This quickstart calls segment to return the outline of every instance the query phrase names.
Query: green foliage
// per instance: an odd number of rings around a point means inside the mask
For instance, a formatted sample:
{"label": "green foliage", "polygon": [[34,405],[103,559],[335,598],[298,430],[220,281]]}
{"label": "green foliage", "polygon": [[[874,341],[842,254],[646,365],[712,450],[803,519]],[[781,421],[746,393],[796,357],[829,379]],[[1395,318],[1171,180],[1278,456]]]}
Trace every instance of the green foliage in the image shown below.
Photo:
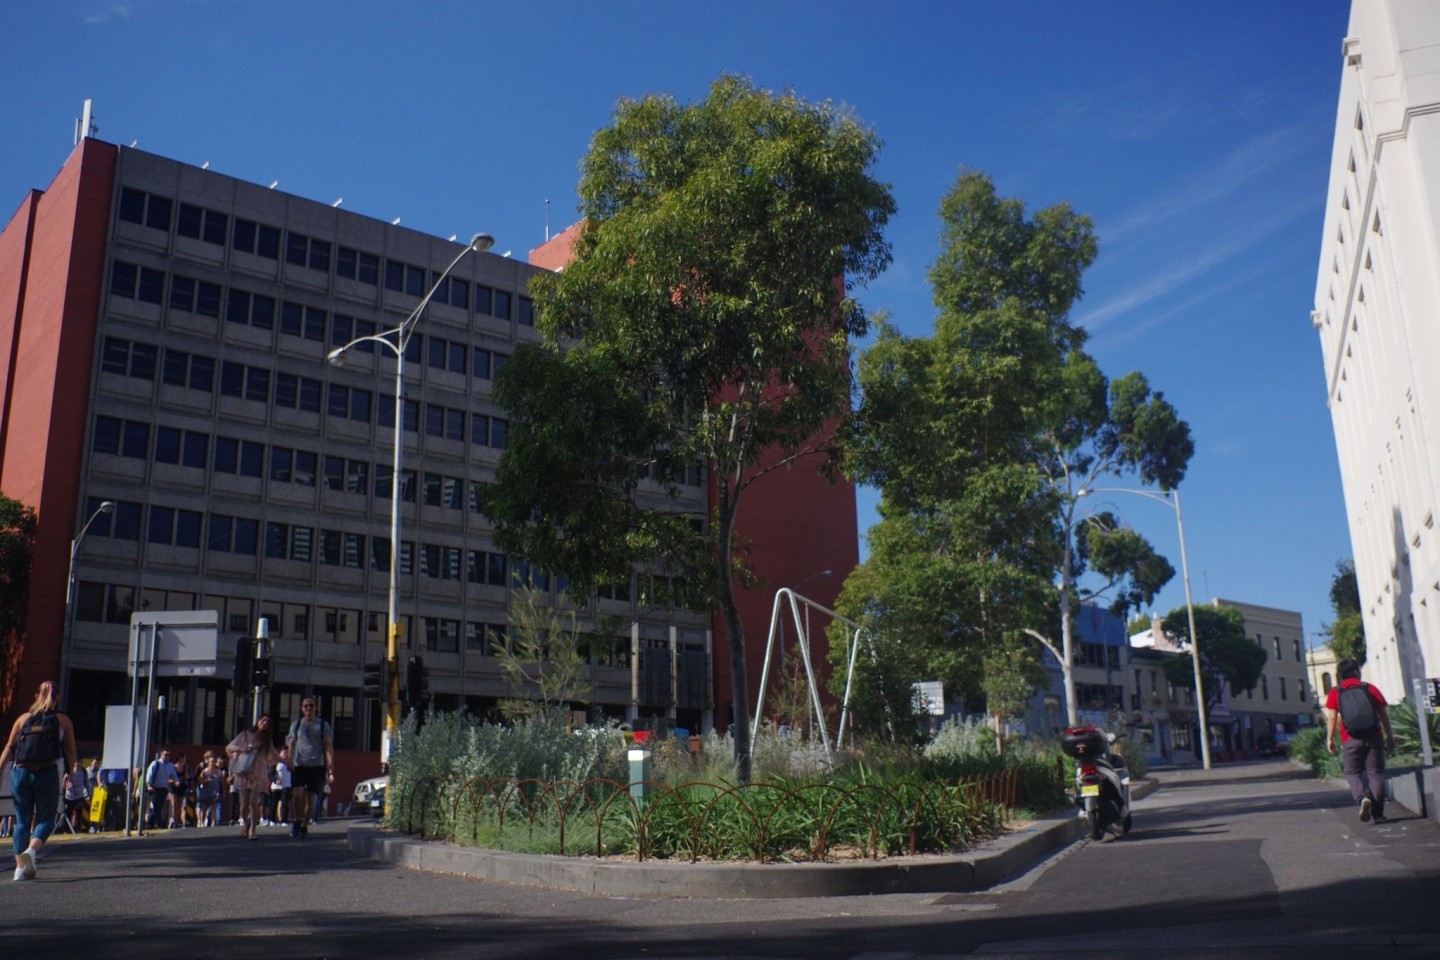
{"label": "green foliage", "polygon": [[1322,778],[1337,778],[1343,775],[1339,752],[1332,754],[1326,748],[1326,731],[1324,725],[1305,727],[1293,737],[1288,748],[1290,758],[1299,763],[1309,766],[1315,775]]}
{"label": "green foliage", "polygon": [[1367,660],[1367,652],[1358,581],[1353,561],[1347,558],[1337,561],[1335,574],[1330,587],[1329,596],[1335,619],[1323,628],[1330,639],[1327,645],[1339,660],[1353,659],[1362,664]]}
{"label": "green foliage", "polygon": [[644,803],[633,803],[622,758],[623,739],[614,727],[566,734],[558,717],[542,717],[505,727],[479,723],[464,715],[429,714],[423,724],[405,721],[393,762],[386,824],[429,837],[508,850],[566,855],[628,853],[645,857],[700,859],[806,860],[948,851],[966,848],[998,833],[1012,810],[1048,810],[1064,801],[1053,753],[1017,744],[1003,760],[991,745],[979,744],[977,758],[966,757],[960,738],[950,735],[933,761],[903,747],[871,745],[873,753],[832,770],[815,745],[761,731],[755,753],[756,777],[748,783],[736,779],[733,745],[725,737],[708,736],[698,757],[671,739],[649,743],[654,761]]}
{"label": "green foliage", "polygon": [[513,594],[509,610],[512,646],[497,655],[501,672],[510,685],[514,699],[502,703],[502,709],[510,716],[546,714],[563,709],[572,702],[587,703],[593,688],[590,678],[588,659],[584,651],[584,636],[580,628],[576,612],[563,594],[552,606],[543,594],[528,587]]}
{"label": "green foliage", "polygon": [[[746,489],[772,468],[825,463],[830,455],[826,423],[849,412],[849,342],[867,331],[868,317],[848,291],[879,274],[891,257],[881,231],[895,207],[888,188],[869,174],[880,149],[877,137],[837,108],[759,89],[741,79],[721,76],[703,100],[685,106],[664,95],[622,101],[583,159],[579,192],[584,226],[567,269],[531,283],[544,345],[519,349],[495,384],[493,399],[511,415],[506,450],[485,499],[502,549],[569,576],[578,589],[627,579],[637,566],[676,576],[692,609],[720,608],[729,637],[739,749],[747,750],[749,704],[743,632],[734,595],[734,574],[745,565],[734,538],[735,515]],[[708,526],[675,510],[681,479],[698,464],[705,464],[716,493]],[[661,485],[667,500],[636,496],[641,479]]]}
{"label": "green foliage", "polygon": [[[1237,609],[1200,606],[1193,609],[1207,706],[1217,703],[1226,684],[1236,694],[1254,689],[1262,674],[1269,655],[1262,647],[1247,636],[1243,615]],[[1163,668],[1169,683],[1194,691],[1195,685],[1192,658],[1169,657],[1164,660]],[[1189,611],[1183,606],[1168,613],[1162,623],[1162,631],[1172,642],[1189,644]]]}
{"label": "green foliage", "polygon": [[[1388,706],[1388,712],[1396,742],[1396,755],[1421,757],[1423,752],[1416,709],[1412,701],[1408,699]],[[1440,754],[1440,715],[1433,712],[1424,714],[1429,738],[1433,754]]]}
{"label": "green foliage", "polygon": [[7,707],[13,695],[20,648],[20,637],[24,630],[23,614],[28,605],[32,556],[36,519],[34,511],[20,502],[0,494],[0,708]]}

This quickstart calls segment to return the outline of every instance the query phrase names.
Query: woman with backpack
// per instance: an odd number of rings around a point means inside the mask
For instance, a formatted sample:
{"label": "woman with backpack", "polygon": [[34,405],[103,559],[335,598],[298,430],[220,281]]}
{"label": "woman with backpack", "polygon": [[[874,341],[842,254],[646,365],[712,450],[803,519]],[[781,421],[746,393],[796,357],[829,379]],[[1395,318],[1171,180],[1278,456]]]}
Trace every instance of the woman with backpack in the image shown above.
{"label": "woman with backpack", "polygon": [[1336,726],[1340,728],[1342,767],[1353,796],[1359,807],[1359,820],[1385,823],[1385,753],[1396,748],[1385,698],[1378,688],[1360,679],[1361,667],[1355,659],[1344,659],[1338,665],[1339,685],[1328,692],[1324,706],[1327,724],[1326,741],[1328,751],[1333,754]]}
{"label": "woman with backpack", "polygon": [[40,683],[37,696],[27,713],[16,720],[0,758],[0,768],[13,759],[12,782],[16,821],[13,837],[16,865],[14,881],[26,881],[35,879],[37,855],[54,829],[59,810],[61,775],[56,762],[63,756],[66,770],[76,767],[76,749],[71,719],[56,710],[58,699],[53,681]]}

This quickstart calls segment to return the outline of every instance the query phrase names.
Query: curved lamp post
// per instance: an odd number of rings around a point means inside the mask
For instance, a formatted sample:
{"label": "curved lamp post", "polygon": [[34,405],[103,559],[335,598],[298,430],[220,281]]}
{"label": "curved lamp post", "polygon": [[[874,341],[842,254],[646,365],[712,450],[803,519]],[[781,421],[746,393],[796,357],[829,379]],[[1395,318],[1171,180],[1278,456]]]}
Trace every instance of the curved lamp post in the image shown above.
{"label": "curved lamp post", "polygon": [[60,678],[60,694],[61,702],[68,710],[68,692],[71,650],[73,639],[74,613],[74,598],[76,583],[76,569],[79,550],[86,533],[91,525],[100,515],[113,513],[115,502],[107,500],[102,502],[84,523],[79,533],[71,542],[65,601],[65,625],[62,640],[62,648]]}
{"label": "curved lamp post", "polygon": [[1194,676],[1196,701],[1204,769],[1208,770],[1212,767],[1207,710],[1203,686],[1202,673],[1187,557],[1180,499],[1177,489],[1170,491],[1170,496],[1143,490],[1123,488],[1094,488],[1081,491],[1080,496],[1096,493],[1117,493],[1134,495],[1164,504],[1175,512],[1179,539]]}
{"label": "curved lamp post", "polygon": [[484,252],[494,245],[494,237],[478,232],[445,269],[414,309],[398,327],[372,335],[357,338],[328,352],[327,361],[334,366],[343,366],[346,352],[361,343],[378,343],[391,350],[396,357],[391,496],[387,642],[388,688],[385,692],[385,733],[381,745],[381,764],[388,764],[391,746],[399,726],[399,690],[398,665],[400,628],[398,618],[398,556],[400,549],[400,507],[403,453],[404,377],[406,348],[421,315],[439,287],[464,257],[471,252]]}

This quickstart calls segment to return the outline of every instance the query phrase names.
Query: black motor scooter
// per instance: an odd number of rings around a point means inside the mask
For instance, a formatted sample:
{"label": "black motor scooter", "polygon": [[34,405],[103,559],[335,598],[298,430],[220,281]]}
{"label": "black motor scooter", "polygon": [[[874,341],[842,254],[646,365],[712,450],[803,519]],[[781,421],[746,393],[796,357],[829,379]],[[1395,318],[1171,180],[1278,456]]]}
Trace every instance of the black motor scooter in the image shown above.
{"label": "black motor scooter", "polygon": [[1085,820],[1091,840],[1100,840],[1107,831],[1118,837],[1128,833],[1132,825],[1130,806],[1130,777],[1123,755],[1112,749],[1118,737],[1092,726],[1070,728],[1064,731],[1061,742],[1065,753],[1076,760],[1076,801],[1080,816]]}

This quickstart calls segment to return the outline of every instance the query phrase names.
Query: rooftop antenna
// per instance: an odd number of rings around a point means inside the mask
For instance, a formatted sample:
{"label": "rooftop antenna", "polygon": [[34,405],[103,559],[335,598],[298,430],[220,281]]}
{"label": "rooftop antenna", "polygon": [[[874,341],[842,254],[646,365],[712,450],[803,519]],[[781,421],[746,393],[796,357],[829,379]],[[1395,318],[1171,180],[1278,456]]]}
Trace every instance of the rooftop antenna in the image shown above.
{"label": "rooftop antenna", "polygon": [[279,182],[278,179],[272,181],[268,189],[274,190],[278,185]]}
{"label": "rooftop antenna", "polygon": [[344,197],[340,197],[331,203],[332,208],[336,208],[340,207],[343,202]]}
{"label": "rooftop antenna", "polygon": [[551,202],[549,198],[544,199],[544,234],[545,242],[548,243],[551,238],[550,227],[550,206]]}
{"label": "rooftop antenna", "polygon": [[74,145],[78,146],[81,140],[95,136],[99,131],[98,125],[94,122],[93,109],[93,100],[88,98],[83,102],[82,116],[76,121],[74,131]]}
{"label": "rooftop antenna", "polygon": [[201,170],[208,170],[210,165],[210,161],[206,160],[201,166]]}

